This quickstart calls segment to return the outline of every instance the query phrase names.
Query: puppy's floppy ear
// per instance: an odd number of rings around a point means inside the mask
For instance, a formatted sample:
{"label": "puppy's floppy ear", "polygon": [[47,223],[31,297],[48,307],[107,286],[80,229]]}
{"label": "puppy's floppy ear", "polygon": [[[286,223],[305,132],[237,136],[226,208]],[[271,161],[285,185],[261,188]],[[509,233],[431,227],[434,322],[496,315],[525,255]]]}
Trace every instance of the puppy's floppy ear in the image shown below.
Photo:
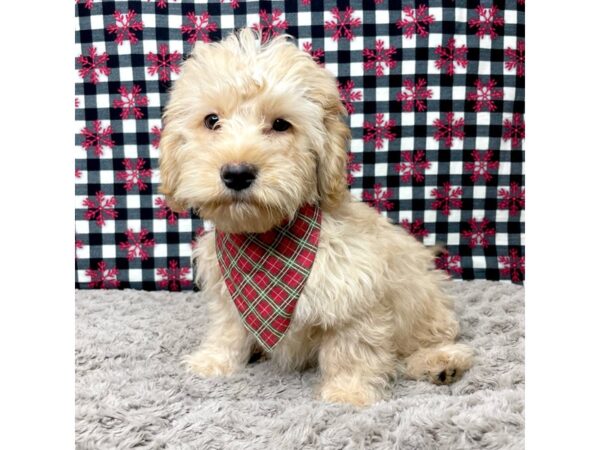
{"label": "puppy's floppy ear", "polygon": [[179,181],[179,170],[180,164],[177,157],[179,149],[183,143],[182,137],[174,131],[165,116],[165,124],[160,139],[160,147],[159,166],[161,182],[159,190],[164,196],[168,206],[175,212],[180,212],[187,209],[183,204],[177,201],[174,197]]}
{"label": "puppy's floppy ear", "polygon": [[347,114],[346,110],[339,98],[339,93],[335,87],[335,94],[329,97],[329,102],[325,106],[325,112],[324,123],[326,131],[325,144],[319,153],[319,157],[317,173],[318,181],[318,190],[322,207],[327,210],[334,210],[349,195],[346,170],[347,160],[346,145],[351,135],[349,127],[344,123],[344,118]]}

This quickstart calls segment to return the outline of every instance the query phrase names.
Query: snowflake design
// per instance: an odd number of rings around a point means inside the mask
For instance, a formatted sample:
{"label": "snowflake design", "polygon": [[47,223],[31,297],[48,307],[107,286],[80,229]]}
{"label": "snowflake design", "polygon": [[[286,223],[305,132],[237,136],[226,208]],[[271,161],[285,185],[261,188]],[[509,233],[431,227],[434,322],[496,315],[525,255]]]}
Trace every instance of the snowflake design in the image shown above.
{"label": "snowflake design", "polygon": [[310,54],[314,61],[321,66],[323,66],[323,63],[322,58],[324,58],[325,53],[323,49],[319,48],[320,49],[313,50],[312,43],[310,42],[304,42],[303,46],[303,50],[309,54]]}
{"label": "snowflake design", "polygon": [[154,137],[154,139],[152,139],[151,144],[154,148],[158,149],[160,144],[162,129],[157,126],[153,126],[152,130],[151,128],[151,133]]}
{"label": "snowflake design", "polygon": [[128,158],[123,161],[123,164],[126,170],[117,173],[117,179],[125,181],[124,187],[126,191],[131,191],[134,186],[138,186],[139,190],[143,191],[147,188],[147,184],[143,182],[143,178],[150,178],[152,175],[152,171],[150,168],[146,169],[144,168],[146,161],[142,158],[138,158],[134,166],[133,162]]}
{"label": "snowflake design", "polygon": [[119,243],[120,249],[127,252],[127,258],[130,262],[136,258],[140,258],[142,260],[147,260],[149,256],[147,249],[149,249],[155,246],[155,239],[148,239],[149,231],[143,227],[139,233],[135,233],[132,229],[128,229],[125,233],[127,240]]}
{"label": "snowflake design", "polygon": [[120,115],[121,119],[128,119],[131,113],[136,119],[141,119],[144,115],[140,107],[148,106],[148,97],[141,95],[141,87],[138,85],[133,85],[130,93],[125,86],[121,86],[118,91],[122,98],[113,100],[113,106],[116,108],[123,108]]}
{"label": "snowflake design", "polygon": [[387,121],[384,121],[384,114],[380,113],[377,113],[375,119],[375,125],[367,121],[364,122],[364,134],[363,138],[364,142],[375,141],[375,149],[379,149],[383,148],[383,140],[386,139],[392,141],[397,137],[391,130],[396,124],[395,120],[391,119]]}
{"label": "snowflake design", "polygon": [[418,150],[414,152],[408,151],[401,152],[403,162],[396,164],[395,169],[397,173],[401,174],[401,180],[404,182],[410,182],[411,178],[414,178],[416,182],[421,182],[425,180],[424,173],[425,170],[431,168],[431,163],[426,159],[424,150]]}
{"label": "snowflake design", "polygon": [[454,120],[454,113],[448,112],[444,121],[440,118],[434,120],[433,125],[438,129],[434,135],[434,139],[438,141],[444,140],[445,145],[450,148],[453,146],[455,136],[458,139],[463,140],[465,136],[463,129],[464,125],[464,118]]}
{"label": "snowflake design", "polygon": [[152,76],[159,74],[159,80],[164,82],[169,81],[171,71],[178,75],[180,73],[180,69],[178,65],[181,56],[176,49],[171,55],[168,49],[168,45],[161,43],[158,53],[149,52],[147,58],[151,63],[150,67],[148,67],[148,73]]}
{"label": "snowflake design", "polygon": [[[85,8],[88,8],[86,9],[91,10],[93,8],[94,0],[86,0],[85,3]],[[74,3],[79,4],[80,2],[80,0],[76,0],[76,2]]]}
{"label": "snowflake design", "polygon": [[402,227],[411,235],[420,240],[429,235],[429,232],[424,228],[424,223],[421,219],[417,219],[412,223],[409,222],[408,219],[403,219],[401,223]]}
{"label": "snowflake design", "polygon": [[481,5],[477,6],[475,10],[478,16],[477,18],[473,18],[468,21],[469,26],[472,28],[477,28],[476,35],[482,39],[488,34],[492,40],[498,36],[495,27],[499,27],[504,25],[504,19],[499,16],[500,12],[497,6],[492,4],[490,8],[486,8]]}
{"label": "snowflake design", "polygon": [[347,80],[345,84],[340,84],[338,80],[337,84],[340,98],[344,105],[348,113],[351,114],[355,112],[354,102],[362,100],[362,93],[358,90],[354,90],[355,85],[353,80]]}
{"label": "snowflake design", "polygon": [[467,56],[468,48],[464,45],[460,47],[456,48],[456,42],[454,38],[450,38],[446,47],[438,46],[434,52],[434,54],[438,55],[439,59],[435,61],[435,68],[442,70],[445,68],[448,75],[453,76],[455,72],[455,66],[466,68],[468,63]]}
{"label": "snowflake design", "polygon": [[505,277],[510,277],[511,281],[515,283],[518,283],[524,280],[525,272],[525,258],[519,255],[519,251],[515,248],[510,248],[508,256],[499,256],[498,259],[499,262],[503,267],[500,268],[500,274]]}
{"label": "snowflake design", "polygon": [[183,211],[178,213],[173,211],[167,204],[163,198],[159,197],[155,201],[155,205],[159,207],[159,209],[156,214],[156,218],[167,218],[168,224],[172,225],[176,224],[179,217],[184,218],[190,217],[188,211]]}
{"label": "snowflake design", "polygon": [[288,22],[282,18],[282,13],[279,9],[275,9],[270,15],[266,10],[261,9],[259,12],[260,22],[253,24],[252,28],[261,34],[261,41],[265,42],[285,31],[288,27]]}
{"label": "snowflake design", "polygon": [[414,107],[420,112],[427,110],[426,104],[426,100],[433,97],[433,91],[430,89],[426,89],[426,80],[421,78],[417,81],[416,85],[411,79],[405,79],[403,83],[403,91],[399,92],[396,97],[396,100],[403,103],[403,111],[408,112],[413,111]]}
{"label": "snowflake design", "polygon": [[509,191],[503,188],[499,189],[498,194],[501,200],[498,204],[498,209],[509,209],[509,216],[517,216],[521,210],[525,208],[525,189],[520,187],[518,183],[512,182],[510,186]]}
{"label": "snowflake design", "polygon": [[84,215],[86,220],[91,220],[95,218],[96,223],[99,227],[103,227],[106,223],[104,218],[110,218],[115,219],[118,214],[115,208],[117,201],[115,197],[105,197],[105,194],[101,190],[95,193],[95,200],[87,197],[83,200],[82,205],[88,208]]}
{"label": "snowflake design", "polygon": [[77,178],[81,178],[82,174],[82,171],[79,169],[75,169],[75,177]]}
{"label": "snowflake design", "polygon": [[520,5],[525,5],[525,0],[517,0],[517,3]]}
{"label": "snowflake design", "polygon": [[381,184],[375,184],[374,186],[373,193],[367,191],[363,191],[362,196],[363,201],[366,201],[369,205],[373,207],[379,212],[392,209],[393,203],[388,200],[392,194],[391,190],[383,190]]}
{"label": "snowflake design", "polygon": [[[239,0],[231,0],[230,5],[232,9],[237,9],[239,6]],[[224,3],[224,0],[221,0],[221,3]]]}
{"label": "snowflake design", "polygon": [[[167,8],[167,0],[156,0],[157,7],[162,9]],[[149,2],[153,0],[147,0]],[[178,0],[173,0],[176,1]]]}
{"label": "snowflake design", "polygon": [[202,236],[206,233],[206,231],[204,227],[200,226],[201,227],[196,228],[195,232],[195,236],[191,243],[191,248],[194,249],[197,247],[197,239]]}
{"label": "snowflake design", "polygon": [[90,279],[88,286],[90,288],[98,288],[100,289],[115,288],[119,287],[120,283],[117,279],[118,272],[118,268],[111,268],[109,269],[104,261],[100,261],[97,265],[97,270],[90,268],[86,269],[85,273]]}
{"label": "snowflake design", "polygon": [[84,248],[84,244],[83,241],[76,239],[75,242],[75,256],[76,260],[78,258],[77,251]]}
{"label": "snowflake design", "polygon": [[384,75],[384,66],[392,69],[396,67],[397,63],[393,58],[394,53],[396,52],[396,48],[392,46],[388,49],[384,48],[385,44],[383,40],[377,40],[374,49],[369,49],[367,48],[363,49],[363,55],[367,60],[363,63],[365,71],[375,69],[376,78]]}
{"label": "snowflake design", "polygon": [[188,12],[187,17],[189,24],[181,26],[182,35],[188,34],[187,43],[194,44],[199,39],[204,42],[207,43],[211,41],[208,33],[217,31],[217,24],[214,22],[210,22],[210,16],[207,12],[203,12],[200,16],[196,16],[195,12]]}
{"label": "snowflake design", "polygon": [[523,77],[525,74],[525,41],[520,39],[517,43],[516,50],[509,47],[505,50],[505,56],[507,60],[505,63],[506,70],[512,70],[516,68],[516,72],[518,77]]}
{"label": "snowflake design", "polygon": [[177,260],[172,259],[168,262],[169,268],[157,268],[157,275],[163,279],[158,282],[160,288],[167,288],[171,291],[180,291],[182,286],[187,286],[191,285],[191,281],[186,277],[191,274],[190,267],[183,267],[179,268]]}
{"label": "snowflake design", "polygon": [[114,17],[117,23],[106,26],[109,34],[115,34],[115,41],[118,45],[122,45],[125,39],[129,40],[131,44],[136,44],[139,40],[134,32],[143,30],[143,22],[138,22],[136,19],[137,13],[131,9],[126,14],[122,14],[119,10],[115,10]]}
{"label": "snowflake design", "polygon": [[361,163],[355,162],[355,155],[351,153],[348,153],[347,158],[347,171],[348,169],[347,177],[347,181],[348,185],[350,185],[354,182],[353,172],[357,172],[361,170],[363,165],[359,164]]}
{"label": "snowflake design", "polygon": [[504,93],[503,89],[495,88],[497,82],[491,78],[488,83],[484,83],[479,79],[475,81],[476,91],[467,93],[467,100],[473,101],[475,102],[474,111],[481,112],[484,108],[490,111],[494,111],[498,108],[494,102],[496,100],[500,100],[504,97]]}
{"label": "snowflake design", "polygon": [[107,67],[106,63],[109,61],[109,56],[105,51],[102,55],[98,55],[96,48],[92,46],[88,50],[88,56],[81,55],[77,58],[77,62],[82,65],[79,71],[79,76],[84,79],[89,76],[89,81],[94,84],[97,84],[99,80],[99,75],[102,74],[107,76],[111,74],[111,69]]}
{"label": "snowflake design", "polygon": [[310,4],[311,2],[311,0],[302,0],[302,4],[305,5],[305,6]]}
{"label": "snowflake design", "polygon": [[471,154],[473,162],[466,162],[464,166],[466,171],[471,171],[472,174],[470,178],[474,183],[478,182],[480,178],[483,178],[486,183],[492,179],[491,170],[497,170],[499,167],[499,161],[493,161],[493,150],[482,151],[474,150]]}
{"label": "snowflake design", "polygon": [[468,223],[471,228],[470,230],[465,230],[461,233],[464,238],[469,240],[469,247],[473,248],[479,245],[484,248],[487,248],[489,244],[489,238],[495,236],[496,232],[495,228],[488,227],[490,223],[488,219],[484,217],[480,222],[475,218],[471,218]]}
{"label": "snowflake design", "polygon": [[400,29],[404,28],[404,36],[409,39],[412,38],[415,32],[422,37],[427,37],[429,33],[428,29],[429,25],[435,21],[435,17],[432,15],[428,15],[428,11],[429,7],[422,3],[417,9],[411,8],[407,6],[403,8],[404,19],[400,18],[396,23],[397,28]]}
{"label": "snowflake design", "polygon": [[435,265],[437,269],[446,271],[451,277],[454,274],[458,276],[462,275],[463,270],[460,266],[461,259],[459,255],[451,255],[447,252],[443,252],[442,254],[435,259]]}
{"label": "snowflake design", "polygon": [[462,208],[462,203],[461,196],[463,193],[462,187],[453,188],[449,182],[445,182],[442,189],[435,188],[431,191],[431,195],[435,197],[435,199],[432,203],[432,209],[440,209],[442,214],[449,217],[451,208]]}
{"label": "snowflake design", "polygon": [[357,17],[353,17],[354,10],[348,5],[342,15],[337,7],[334,7],[330,10],[334,20],[325,22],[324,28],[327,30],[335,30],[332,36],[333,41],[337,41],[342,37],[346,38],[347,40],[352,41],[354,37],[352,28],[360,27],[362,21]]}
{"label": "snowflake design", "polygon": [[525,137],[525,124],[522,117],[520,113],[514,113],[512,120],[506,118],[503,123],[504,127],[504,132],[502,137],[504,141],[511,140],[512,147],[517,147]]}
{"label": "snowflake design", "polygon": [[93,121],[93,128],[91,131],[87,126],[81,130],[81,135],[83,136],[84,140],[81,145],[86,151],[93,147],[95,156],[102,156],[104,152],[103,150],[104,145],[112,150],[115,144],[111,138],[112,128],[109,124],[106,128],[103,128],[100,120]]}
{"label": "snowflake design", "polygon": [[78,108],[80,105],[80,99],[77,97],[75,97],[75,108]]}

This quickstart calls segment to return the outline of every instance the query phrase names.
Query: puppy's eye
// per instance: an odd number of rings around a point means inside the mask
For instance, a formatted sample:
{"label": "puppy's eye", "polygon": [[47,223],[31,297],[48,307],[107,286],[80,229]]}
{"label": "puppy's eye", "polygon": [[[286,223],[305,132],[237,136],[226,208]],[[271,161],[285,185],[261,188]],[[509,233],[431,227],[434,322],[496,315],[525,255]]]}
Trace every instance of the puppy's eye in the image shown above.
{"label": "puppy's eye", "polygon": [[278,118],[273,122],[272,129],[275,131],[279,132],[283,132],[287,130],[291,127],[291,124],[285,120],[280,118]]}
{"label": "puppy's eye", "polygon": [[218,123],[219,119],[218,115],[214,114],[210,114],[205,117],[204,122],[205,125],[207,129],[213,130],[217,129],[219,127]]}

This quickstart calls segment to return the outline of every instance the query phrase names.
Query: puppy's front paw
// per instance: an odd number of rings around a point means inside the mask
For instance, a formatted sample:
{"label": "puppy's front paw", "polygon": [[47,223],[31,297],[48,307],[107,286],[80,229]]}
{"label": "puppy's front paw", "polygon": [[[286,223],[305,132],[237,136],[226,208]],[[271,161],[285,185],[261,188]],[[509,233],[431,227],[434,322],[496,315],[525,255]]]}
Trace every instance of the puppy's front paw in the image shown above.
{"label": "puppy's front paw", "polygon": [[320,394],[321,400],[333,403],[340,403],[351,404],[357,406],[367,406],[381,399],[381,393],[372,387],[367,385],[357,386],[359,385],[348,385],[344,386],[338,383],[326,383],[321,387]]}
{"label": "puppy's front paw", "polygon": [[221,354],[216,354],[209,351],[200,350],[190,355],[184,357],[182,361],[187,367],[187,370],[205,378],[220,376],[227,376],[232,374],[239,370],[240,366],[236,362],[229,359]]}

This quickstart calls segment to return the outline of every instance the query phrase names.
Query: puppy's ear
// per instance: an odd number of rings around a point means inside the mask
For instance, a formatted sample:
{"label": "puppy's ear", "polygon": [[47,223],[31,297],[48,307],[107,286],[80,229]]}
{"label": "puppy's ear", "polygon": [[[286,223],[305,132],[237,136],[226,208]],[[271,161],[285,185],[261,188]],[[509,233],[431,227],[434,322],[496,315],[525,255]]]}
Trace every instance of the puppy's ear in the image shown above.
{"label": "puppy's ear", "polygon": [[324,124],[326,129],[325,145],[319,154],[317,174],[318,180],[318,190],[322,207],[327,210],[334,210],[349,195],[346,168],[347,159],[346,146],[351,134],[349,128],[343,120],[347,113],[345,108],[339,98],[338,92],[336,87],[334,96],[329,98],[330,102],[325,108]]}
{"label": "puppy's ear", "polygon": [[165,123],[161,136],[159,150],[160,148],[159,165],[161,184],[158,191],[164,194],[168,206],[175,212],[180,212],[187,209],[182,203],[176,200],[174,196],[179,182],[179,171],[180,165],[177,157],[179,149],[183,143],[182,138],[174,131],[166,119]]}

